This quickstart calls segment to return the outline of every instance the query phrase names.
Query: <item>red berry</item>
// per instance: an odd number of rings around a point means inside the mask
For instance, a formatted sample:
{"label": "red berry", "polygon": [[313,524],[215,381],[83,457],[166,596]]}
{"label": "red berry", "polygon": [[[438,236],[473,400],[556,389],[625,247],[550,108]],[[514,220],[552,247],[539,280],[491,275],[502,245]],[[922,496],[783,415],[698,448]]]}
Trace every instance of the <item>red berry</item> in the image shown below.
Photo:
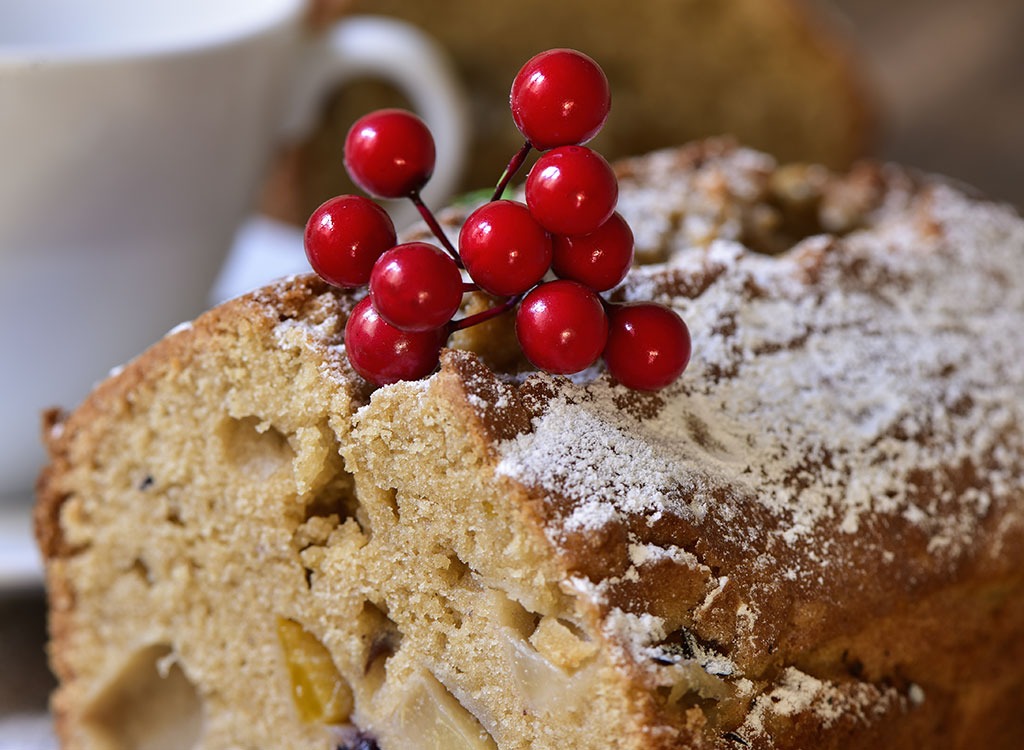
{"label": "red berry", "polygon": [[589,234],[599,228],[613,213],[618,198],[618,184],[610,165],[596,152],[581,146],[564,146],[548,152],[538,159],[527,178],[525,189],[526,201],[535,219],[546,229],[554,234],[569,235]]}
{"label": "red berry", "polygon": [[561,280],[539,285],[523,299],[516,316],[516,333],[524,354],[538,368],[557,374],[566,374],[580,371],[594,363],[604,349],[608,330],[608,322],[599,297],[591,290],[573,281]]}
{"label": "red berry", "polygon": [[423,331],[438,328],[448,323],[460,306],[463,293],[463,284],[460,272],[452,258],[439,248],[424,242],[413,242],[396,246],[383,254],[374,266],[369,283],[369,293],[377,312],[390,324],[404,331]]}
{"label": "red berry", "polygon": [[630,389],[651,391],[660,389],[674,382],[686,368],[691,354],[691,337],[685,322],[671,309],[654,303],[636,303],[613,307],[610,313],[610,326],[604,356],[609,372],[620,382]]}
{"label": "red berry", "polygon": [[385,210],[363,196],[343,195],[328,200],[314,211],[305,227],[304,242],[307,257],[314,271],[329,283],[343,287],[358,287],[367,283],[377,258],[396,243],[396,234],[392,221]]}
{"label": "red berry", "polygon": [[545,150],[559,146],[585,143],[599,131],[608,116],[611,101],[608,81],[599,65],[587,55],[571,49],[553,49],[539,54],[530,59],[518,73],[511,88],[510,101],[513,118],[520,131],[535,148]]}
{"label": "red berry", "polygon": [[433,173],[436,155],[433,137],[424,122],[408,111],[397,109],[383,109],[371,113],[359,119],[348,132],[345,143],[345,165],[352,180],[368,193],[383,198],[399,198],[406,197],[422,188]]}
{"label": "red berry", "polygon": [[350,363],[359,375],[376,385],[384,385],[403,380],[415,380],[427,376],[437,367],[440,349],[447,339],[447,330],[443,328],[420,332],[401,331],[388,323],[379,315],[368,297],[360,301],[353,310],[346,324],[345,335],[346,350]]}
{"label": "red berry", "polygon": [[587,235],[567,236],[555,236],[553,243],[553,270],[559,277],[575,280],[598,292],[610,289],[623,280],[631,267],[633,258],[634,236],[628,224],[617,211],[595,231]]}
{"label": "red berry", "polygon": [[474,282],[492,295],[511,296],[523,293],[539,282],[551,266],[552,246],[550,235],[536,222],[525,204],[506,200],[499,200],[481,206],[468,217],[461,229],[459,239],[459,252],[465,266]]}

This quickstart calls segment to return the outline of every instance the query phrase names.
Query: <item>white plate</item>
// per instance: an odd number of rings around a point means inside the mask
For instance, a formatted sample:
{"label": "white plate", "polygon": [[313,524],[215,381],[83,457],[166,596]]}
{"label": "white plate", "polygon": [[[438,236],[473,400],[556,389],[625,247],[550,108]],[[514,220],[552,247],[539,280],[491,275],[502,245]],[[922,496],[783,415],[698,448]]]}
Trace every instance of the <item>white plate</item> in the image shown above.
{"label": "white plate", "polygon": [[6,498],[0,501],[0,593],[11,590],[40,587],[43,581],[41,559],[35,543],[32,526],[32,502],[30,497],[12,499]]}

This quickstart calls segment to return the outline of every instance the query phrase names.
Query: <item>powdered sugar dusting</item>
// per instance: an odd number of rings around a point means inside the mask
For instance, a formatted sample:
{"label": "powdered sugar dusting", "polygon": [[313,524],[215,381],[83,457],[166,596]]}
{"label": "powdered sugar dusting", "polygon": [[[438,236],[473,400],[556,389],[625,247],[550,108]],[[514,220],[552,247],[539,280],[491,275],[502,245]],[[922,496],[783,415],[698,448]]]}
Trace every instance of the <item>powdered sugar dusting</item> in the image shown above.
{"label": "powdered sugar dusting", "polygon": [[[638,269],[624,292],[626,299],[661,298],[672,302],[694,331],[695,360],[682,382],[669,389],[658,415],[641,421],[619,408],[622,390],[601,381],[588,386],[564,384],[546,412],[534,420],[533,430],[501,445],[499,472],[578,501],[560,524],[548,530],[555,540],[566,531],[597,528],[635,513],[649,518],[666,511],[698,521],[706,514],[727,512],[709,490],[723,484],[752,497],[779,522],[776,531],[788,545],[814,534],[826,523],[854,535],[867,514],[896,514],[927,530],[933,553],[954,555],[966,545],[991,504],[1021,490],[1022,478],[1013,456],[1019,455],[1024,383],[1018,363],[1024,361],[1024,224],[1007,210],[972,203],[951,189],[938,187],[914,209],[883,217],[876,228],[836,240],[820,264],[820,280],[810,291],[795,260],[747,254],[736,241],[714,241],[706,252],[682,252],[668,268]],[[916,477],[960,466],[987,467],[983,481],[952,494],[926,492]],[[698,268],[719,270],[717,279],[695,300],[672,293],[671,275],[688,275]],[[797,251],[822,252],[822,238],[813,238]]]}
{"label": "powdered sugar dusting", "polygon": [[875,712],[881,714],[893,707],[905,704],[907,700],[893,687],[879,687],[864,683],[850,683],[841,687],[835,684],[817,679],[790,666],[782,674],[773,689],[756,697],[751,706],[743,726],[738,730],[737,735],[750,738],[770,736],[769,725],[773,717],[791,717],[810,712],[817,716],[822,727],[827,729],[841,719],[853,722],[867,722]]}
{"label": "powdered sugar dusting", "polygon": [[629,222],[635,236],[638,256],[642,258],[658,258],[666,252],[666,238],[673,233],[675,217],[682,217],[679,235],[672,240],[691,246],[704,246],[714,238],[737,238],[742,232],[741,205],[757,200],[762,191],[764,180],[774,167],[774,161],[767,155],[747,149],[735,149],[710,141],[706,146],[710,150],[728,150],[729,158],[717,162],[720,168],[694,171],[691,179],[680,179],[679,153],[675,151],[657,152],[644,157],[642,181],[630,183],[628,189],[621,191],[617,209]]}
{"label": "powdered sugar dusting", "polygon": [[[654,515],[672,503],[677,511],[700,516],[705,510],[700,500],[691,505],[680,505],[668,497],[669,492],[677,494],[680,481],[696,491],[699,451],[691,452],[691,463],[676,452],[671,440],[657,439],[657,429],[668,424],[660,419],[644,425],[644,434],[638,433],[637,426],[621,419],[613,399],[614,391],[609,389],[600,394],[601,398],[583,403],[555,400],[545,415],[536,421],[534,432],[503,446],[498,472],[550,486],[564,487],[580,500],[564,523],[568,530],[595,529],[628,513]],[[542,453],[550,451],[550,461],[537,460]],[[582,394],[586,389],[582,386],[569,392]],[[566,440],[568,434],[581,439]]]}

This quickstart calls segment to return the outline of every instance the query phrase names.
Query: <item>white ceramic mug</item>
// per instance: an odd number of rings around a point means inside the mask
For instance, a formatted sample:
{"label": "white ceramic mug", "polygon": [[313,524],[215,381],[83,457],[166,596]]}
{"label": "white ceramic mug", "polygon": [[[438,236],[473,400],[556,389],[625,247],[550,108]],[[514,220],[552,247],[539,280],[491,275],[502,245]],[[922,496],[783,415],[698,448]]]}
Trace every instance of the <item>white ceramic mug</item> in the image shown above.
{"label": "white ceramic mug", "polygon": [[385,77],[405,92],[436,135],[439,166],[424,195],[438,201],[456,184],[465,142],[465,105],[454,77],[435,45],[412,28],[394,21],[365,17],[347,19],[314,40],[304,29],[305,0],[5,0],[0,3],[0,443],[0,496],[27,495],[43,460],[39,437],[40,410],[50,405],[72,406],[113,366],[138,353],[171,326],[200,312],[235,229],[250,210],[258,183],[276,144],[311,127],[324,95],[346,77]]}

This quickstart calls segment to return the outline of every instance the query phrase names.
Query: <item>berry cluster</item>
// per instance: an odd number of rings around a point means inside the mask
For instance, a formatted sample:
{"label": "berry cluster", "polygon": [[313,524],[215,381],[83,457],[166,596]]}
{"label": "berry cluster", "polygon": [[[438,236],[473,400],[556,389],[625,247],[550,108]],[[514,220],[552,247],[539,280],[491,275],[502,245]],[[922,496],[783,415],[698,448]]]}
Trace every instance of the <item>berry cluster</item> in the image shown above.
{"label": "berry cluster", "polygon": [[[600,130],[610,110],[609,84],[602,70],[590,57],[570,49],[553,49],[535,56],[517,73],[509,97],[514,121],[526,140],[503,173],[491,201],[477,208],[464,223],[455,249],[419,195],[434,170],[435,146],[428,128],[413,113],[394,109],[376,111],[355,122],[345,140],[345,166],[356,185],[377,198],[410,198],[441,244],[399,243],[388,213],[366,197],[347,195],[328,200],[313,213],[305,232],[306,253],[314,270],[330,283],[344,287],[369,286],[369,295],[356,305],[346,325],[345,340],[349,361],[359,374],[377,385],[424,377],[436,368],[440,351],[451,333],[515,309],[515,332],[524,354],[534,366],[555,374],[579,373],[603,357],[610,373],[628,388],[654,391],[671,383],[683,372],[690,358],[690,335],[684,322],[669,308],[652,303],[612,304],[599,295],[622,282],[633,262],[633,233],[616,210],[618,183],[610,166],[599,154],[583,145]],[[504,190],[534,148],[543,151],[526,178],[524,203],[503,199]],[[464,293],[480,290],[500,299],[493,308],[456,320]]]}

